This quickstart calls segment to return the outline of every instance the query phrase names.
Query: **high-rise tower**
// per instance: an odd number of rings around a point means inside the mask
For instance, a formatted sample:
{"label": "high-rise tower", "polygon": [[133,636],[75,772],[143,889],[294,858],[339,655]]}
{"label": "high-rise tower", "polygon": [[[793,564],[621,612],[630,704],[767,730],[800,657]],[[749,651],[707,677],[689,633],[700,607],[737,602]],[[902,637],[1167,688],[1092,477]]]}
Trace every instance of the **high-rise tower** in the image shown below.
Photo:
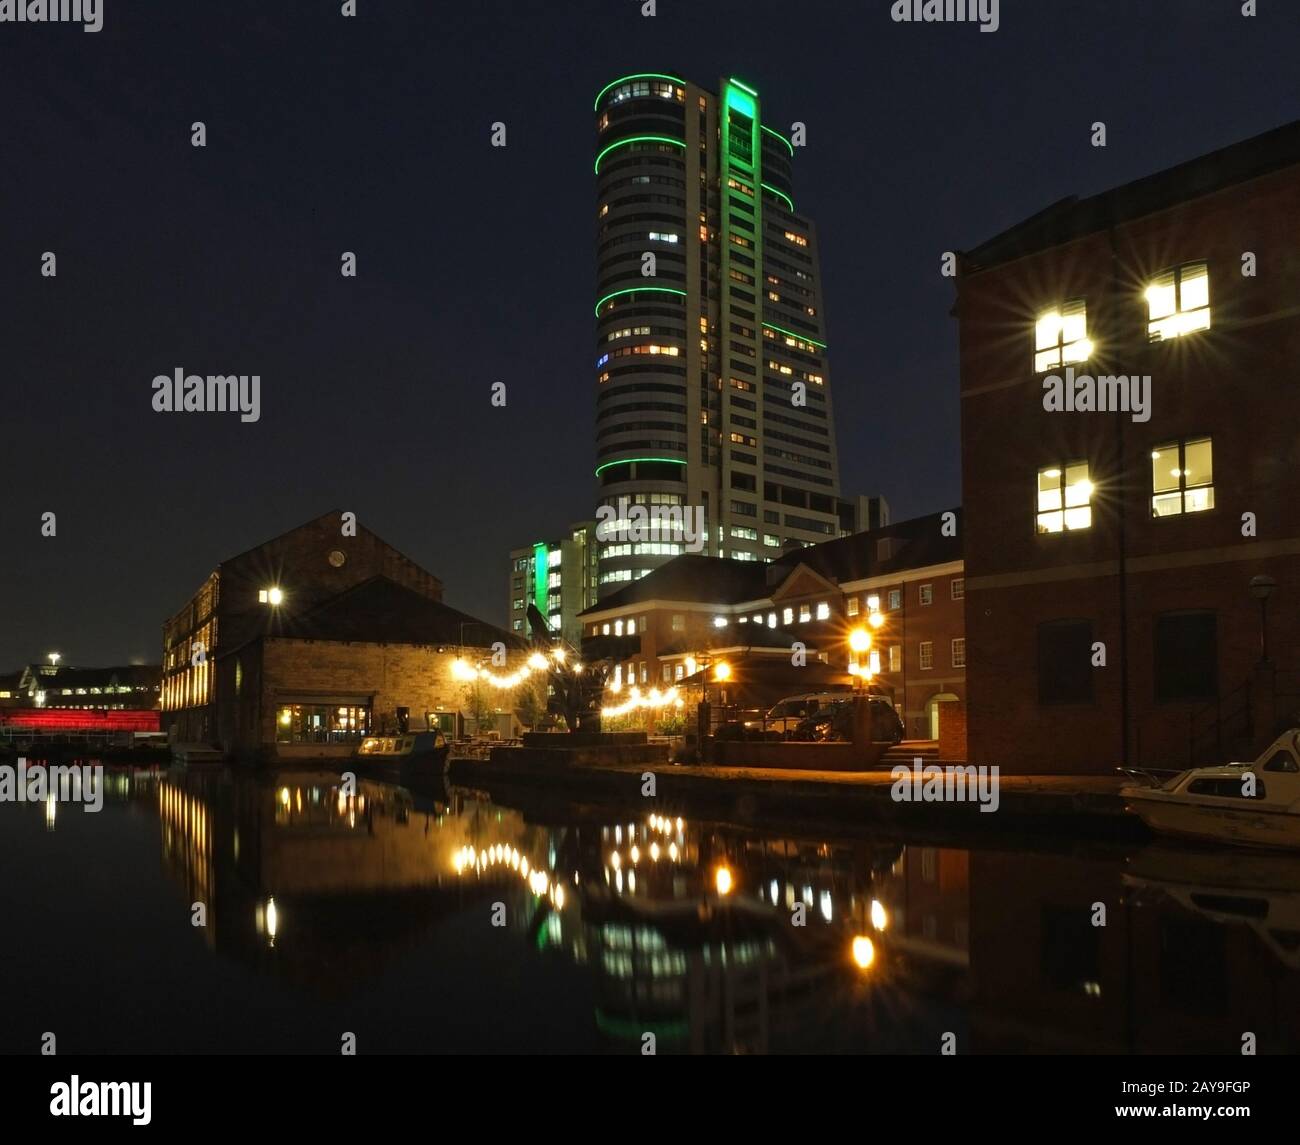
{"label": "high-rise tower", "polygon": [[[788,545],[822,541],[838,535],[838,472],[824,334],[817,240],[813,223],[794,210],[791,171],[794,148],[785,135],[762,122],[758,93],[735,78],[721,80],[717,95],[673,75],[649,73],[625,76],[607,85],[595,99],[597,146],[596,454],[600,504],[696,507],[708,525],[702,552],[754,561],[776,556]],[[615,541],[601,547],[598,580],[604,594],[684,550],[678,540]]]}

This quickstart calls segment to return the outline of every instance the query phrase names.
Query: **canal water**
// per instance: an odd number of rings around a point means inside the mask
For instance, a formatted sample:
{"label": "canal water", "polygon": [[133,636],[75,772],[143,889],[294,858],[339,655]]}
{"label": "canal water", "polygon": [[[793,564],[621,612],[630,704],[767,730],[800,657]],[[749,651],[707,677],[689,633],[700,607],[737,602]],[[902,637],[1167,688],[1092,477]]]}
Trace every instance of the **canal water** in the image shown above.
{"label": "canal water", "polygon": [[1150,845],[957,843],[799,824],[722,822],[694,817],[689,806],[584,804],[535,794],[505,797],[366,781],[346,795],[336,771],[110,768],[103,809],[94,814],[73,803],[0,803],[0,911],[6,923],[0,958],[6,998],[0,1022],[0,1052],[35,1053],[50,1032],[60,1053],[333,1053],[350,1034],[360,1052],[643,1053],[652,1037],[655,1053],[861,1052],[866,1053],[1237,1053],[1249,1033],[1262,1054],[1300,1050],[1300,858]]}

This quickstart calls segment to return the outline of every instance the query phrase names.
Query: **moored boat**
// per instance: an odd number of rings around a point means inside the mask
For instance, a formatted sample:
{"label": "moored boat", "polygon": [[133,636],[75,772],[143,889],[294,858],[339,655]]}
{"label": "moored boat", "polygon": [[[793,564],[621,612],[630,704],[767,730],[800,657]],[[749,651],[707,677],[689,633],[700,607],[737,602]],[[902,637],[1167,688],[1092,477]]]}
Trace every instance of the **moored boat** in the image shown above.
{"label": "moored boat", "polygon": [[441,774],[449,749],[447,738],[441,730],[428,730],[391,735],[367,736],[361,742],[355,754],[355,762],[360,770],[383,770],[395,768],[406,770],[425,770]]}
{"label": "moored boat", "polygon": [[1185,770],[1162,784],[1124,786],[1121,791],[1130,808],[1157,834],[1242,846],[1300,850],[1300,728],[1285,731],[1251,763],[1235,763]]}

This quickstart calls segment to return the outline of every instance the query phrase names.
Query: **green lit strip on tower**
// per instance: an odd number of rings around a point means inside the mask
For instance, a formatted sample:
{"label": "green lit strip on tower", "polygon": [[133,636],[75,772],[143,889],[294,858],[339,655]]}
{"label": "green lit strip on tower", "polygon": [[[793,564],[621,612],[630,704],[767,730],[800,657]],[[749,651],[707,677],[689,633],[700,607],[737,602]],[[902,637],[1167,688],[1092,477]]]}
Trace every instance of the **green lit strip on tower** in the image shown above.
{"label": "green lit strip on tower", "polygon": [[600,102],[611,89],[626,82],[642,79],[655,79],[668,81],[685,86],[686,81],[678,77],[660,73],[637,73],[632,75],[624,76],[606,85],[599,93],[593,105],[593,110],[599,110]]}
{"label": "green lit strip on tower", "polygon": [[599,173],[601,160],[610,152],[618,148],[638,142],[652,142],[669,144],[685,148],[685,141],[661,135],[637,135],[620,140],[605,147],[598,155],[595,161],[595,173]]}
{"label": "green lit strip on tower", "polygon": [[548,617],[548,576],[549,572],[548,555],[548,546],[544,543],[536,543],[533,547],[534,573],[534,602],[538,610],[544,617]]}
{"label": "green lit strip on tower", "polygon": [[817,340],[806,334],[796,332],[788,330],[770,323],[765,322],[761,324],[766,328],[777,332],[800,340],[826,350],[826,343]]}
{"label": "green lit strip on tower", "polygon": [[601,308],[605,303],[612,299],[624,295],[651,292],[667,293],[685,297],[686,291],[676,288],[640,286],[642,287],[622,289],[608,294],[600,299],[595,306],[595,315],[599,316]]}
{"label": "green lit strip on tower", "polygon": [[615,465],[637,462],[663,462],[682,465],[687,465],[686,461],[678,458],[658,457],[634,457],[614,460],[602,464],[596,468],[595,475],[599,476],[603,470]]}
{"label": "green lit strip on tower", "polygon": [[783,200],[787,204],[790,211],[794,213],[794,206],[792,200],[789,196],[766,183],[762,183],[761,187],[775,196]]}
{"label": "green lit strip on tower", "polygon": [[784,135],[762,124],[761,130],[776,138],[782,142],[790,152],[792,158],[794,155],[794,148],[791,142]]}

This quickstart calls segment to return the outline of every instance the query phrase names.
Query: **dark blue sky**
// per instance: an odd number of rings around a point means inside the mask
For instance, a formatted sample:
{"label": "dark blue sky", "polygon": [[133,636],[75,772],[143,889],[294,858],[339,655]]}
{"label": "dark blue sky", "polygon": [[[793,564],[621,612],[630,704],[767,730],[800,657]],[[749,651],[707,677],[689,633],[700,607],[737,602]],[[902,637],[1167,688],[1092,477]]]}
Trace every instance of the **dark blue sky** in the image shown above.
{"label": "dark blue sky", "polygon": [[[59,648],[69,663],[91,664],[160,657],[160,626],[218,561],[331,508],[345,509],[445,580],[448,602],[497,623],[505,620],[507,551],[593,513],[593,95],[629,70],[668,70],[711,87],[726,72],[760,89],[767,123],[806,122],[809,145],[795,155],[796,205],[818,222],[844,491],[884,493],[898,520],[960,500],[956,342],[951,283],[938,275],[941,251],[971,246],[1065,195],[1092,193],[1298,118],[1300,5],[1260,0],[1261,16],[1244,19],[1237,0],[1002,0],[999,27],[893,24],[888,0],[803,3],[660,0],[656,18],[642,18],[639,0],[360,1],[357,19],[340,17],[341,0],[225,0],[220,4],[104,0],[104,31],[0,23],[0,439],[6,482],[0,505],[0,671]],[[175,370],[262,375],[262,419],[154,413],[150,379]],[[358,252],[359,278],[339,277],[341,251]],[[1093,121],[1107,122],[1109,147],[1088,145]],[[508,124],[507,148],[489,147],[492,121]],[[58,537],[40,537],[40,513],[57,512]],[[192,121],[207,123],[208,148],[190,147]],[[58,278],[39,276],[44,250],[57,252]],[[506,409],[489,404],[495,381],[508,385]]]}

